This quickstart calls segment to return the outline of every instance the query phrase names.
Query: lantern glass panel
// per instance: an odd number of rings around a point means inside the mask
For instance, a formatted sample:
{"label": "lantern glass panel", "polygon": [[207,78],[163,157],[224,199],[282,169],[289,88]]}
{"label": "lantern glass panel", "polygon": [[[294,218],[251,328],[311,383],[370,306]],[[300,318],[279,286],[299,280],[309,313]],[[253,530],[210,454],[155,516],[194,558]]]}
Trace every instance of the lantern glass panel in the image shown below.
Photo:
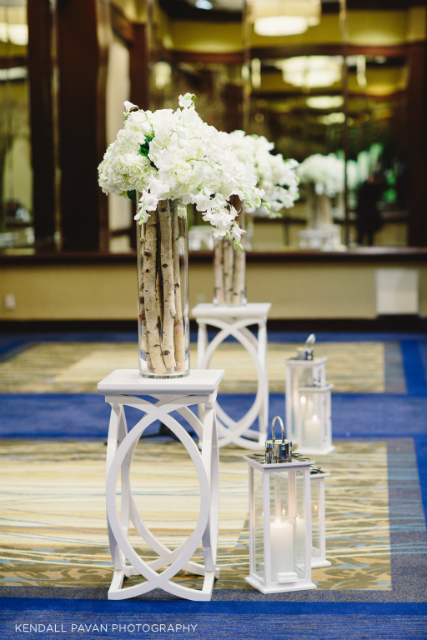
{"label": "lantern glass panel", "polygon": [[318,482],[311,482],[311,494],[312,516],[312,557],[320,557],[320,497],[320,486]]}
{"label": "lantern glass panel", "polygon": [[296,426],[298,418],[298,386],[308,386],[312,384],[313,378],[313,367],[311,366],[306,368],[299,368],[292,371],[292,380],[293,384],[292,395],[293,393],[292,402],[292,424],[290,436],[292,438],[296,438]]}
{"label": "lantern glass panel", "polygon": [[255,468],[254,473],[254,556],[254,567],[255,573],[260,579],[264,579],[264,519],[263,496],[263,473]]}
{"label": "lantern glass panel", "polygon": [[295,493],[295,567],[304,573],[306,566],[306,533],[305,510],[305,476],[303,471],[295,471],[295,485],[294,489]]}
{"label": "lantern glass panel", "polygon": [[327,399],[326,394],[319,392],[312,392],[304,390],[299,392],[300,413],[302,440],[303,445],[315,448],[322,448],[327,440],[327,424],[326,420],[327,406]]}
{"label": "lantern glass panel", "polygon": [[278,473],[274,473],[270,475],[270,537],[271,559],[271,582],[280,582],[280,574],[293,573],[295,561],[294,542],[294,521],[295,523],[294,511],[295,505],[292,494],[293,490],[293,473],[282,472]]}

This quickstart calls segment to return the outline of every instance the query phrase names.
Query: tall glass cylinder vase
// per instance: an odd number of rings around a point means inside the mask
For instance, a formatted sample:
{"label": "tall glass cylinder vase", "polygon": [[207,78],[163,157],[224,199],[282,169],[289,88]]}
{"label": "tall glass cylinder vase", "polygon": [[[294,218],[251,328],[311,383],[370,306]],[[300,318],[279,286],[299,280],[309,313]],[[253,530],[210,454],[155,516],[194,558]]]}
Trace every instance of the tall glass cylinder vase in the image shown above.
{"label": "tall glass cylinder vase", "polygon": [[[246,304],[246,250],[234,249],[233,242],[230,238],[215,239],[214,252],[214,273],[215,281],[213,301],[215,305],[236,306],[242,306]],[[238,220],[241,228],[245,230],[245,214],[242,209],[239,215]],[[245,246],[245,233],[242,237],[243,248]]]}
{"label": "tall glass cylinder vase", "polygon": [[175,201],[160,201],[155,212],[151,212],[146,224],[138,225],[138,283],[139,305],[138,321],[139,337],[139,368],[141,376],[168,378],[188,375],[190,368],[189,339],[188,248],[187,207]]}

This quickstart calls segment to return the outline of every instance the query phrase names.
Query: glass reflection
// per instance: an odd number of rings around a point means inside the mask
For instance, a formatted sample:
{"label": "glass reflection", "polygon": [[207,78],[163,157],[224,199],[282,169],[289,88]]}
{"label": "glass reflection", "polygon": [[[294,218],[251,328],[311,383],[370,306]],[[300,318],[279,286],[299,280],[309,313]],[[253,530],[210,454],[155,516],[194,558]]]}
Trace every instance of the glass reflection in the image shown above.
{"label": "glass reflection", "polygon": [[34,233],[32,225],[32,179],[29,110],[29,88],[27,62],[28,31],[26,9],[26,2],[19,0],[0,0],[0,180],[0,248],[23,247],[31,245],[34,241]]}

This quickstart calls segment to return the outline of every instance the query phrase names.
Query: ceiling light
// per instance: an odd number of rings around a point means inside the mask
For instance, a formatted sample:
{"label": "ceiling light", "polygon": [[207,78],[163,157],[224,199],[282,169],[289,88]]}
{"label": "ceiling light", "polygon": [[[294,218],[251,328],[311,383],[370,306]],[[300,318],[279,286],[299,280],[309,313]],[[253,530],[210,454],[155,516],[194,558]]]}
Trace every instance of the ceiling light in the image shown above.
{"label": "ceiling light", "polygon": [[213,5],[212,4],[209,0],[196,0],[195,4],[196,8],[201,9],[208,10],[212,9]]}
{"label": "ceiling light", "polygon": [[261,63],[260,59],[256,58],[255,58],[251,60],[252,82],[252,86],[255,88],[259,88],[261,84]]}
{"label": "ceiling light", "polygon": [[364,55],[358,55],[357,58],[356,69],[357,67],[357,82],[360,87],[366,88],[367,84],[366,75],[366,59]]}
{"label": "ceiling light", "polygon": [[317,88],[333,86],[341,77],[333,70],[323,69],[325,70],[311,71],[302,74],[298,73],[292,74],[288,74],[284,73],[283,77],[285,82],[294,86],[308,88]]}
{"label": "ceiling light", "polygon": [[338,108],[342,106],[344,102],[343,96],[313,96],[307,99],[306,103],[309,108],[318,109],[327,109]]}
{"label": "ceiling light", "polygon": [[342,63],[342,56],[300,56],[277,61],[275,66],[283,71],[283,81],[294,86],[309,88],[314,88],[331,86],[341,79]]}
{"label": "ceiling light", "polygon": [[321,11],[321,4],[320,0],[248,0],[249,13],[252,20],[256,20],[263,17],[276,16],[302,16],[308,18],[320,19]]}
{"label": "ceiling light", "polygon": [[345,122],[345,114],[342,112],[337,112],[322,116],[321,115],[318,119],[320,122],[326,125],[339,124],[341,124]]}
{"label": "ceiling light", "polygon": [[282,36],[295,35],[303,33],[308,30],[308,22],[306,18],[302,16],[271,16],[257,19],[254,26],[255,33],[262,36]]}
{"label": "ceiling light", "polygon": [[321,9],[321,5],[320,0],[249,0],[249,18],[254,24],[255,31],[258,35],[265,36],[280,36],[295,35],[303,33],[310,27],[320,23]]}
{"label": "ceiling light", "polygon": [[155,85],[157,89],[163,89],[170,84],[171,78],[171,74],[172,70],[170,65],[166,62],[161,61],[154,64],[154,73]]}
{"label": "ceiling light", "polygon": [[27,68],[23,67],[11,67],[13,68],[0,69],[0,82],[10,81],[17,80],[22,80],[27,78],[28,74]]}
{"label": "ceiling light", "polygon": [[16,45],[24,46],[28,44],[28,28],[27,24],[19,24],[0,22],[0,41],[5,42],[10,42]]}

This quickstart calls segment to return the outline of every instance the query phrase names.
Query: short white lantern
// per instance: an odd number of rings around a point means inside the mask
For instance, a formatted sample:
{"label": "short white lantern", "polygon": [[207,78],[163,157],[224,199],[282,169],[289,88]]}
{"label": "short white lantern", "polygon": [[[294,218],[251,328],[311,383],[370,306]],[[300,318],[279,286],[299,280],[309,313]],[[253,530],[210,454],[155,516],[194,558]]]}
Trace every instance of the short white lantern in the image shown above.
{"label": "short white lantern", "polygon": [[[312,542],[311,519],[311,497],[310,466],[314,461],[292,459],[288,462],[266,462],[266,457],[260,455],[244,456],[249,466],[249,498],[250,502],[249,517],[250,541],[250,576],[245,578],[249,584],[265,594],[271,593],[312,589],[317,587],[311,580],[311,552]],[[292,444],[282,439],[282,443]]]}
{"label": "short white lantern", "polygon": [[311,496],[312,524],[312,556],[311,567],[316,568],[330,566],[331,564],[326,558],[325,527],[325,480],[330,474],[322,471],[316,467],[312,467],[310,474]]}
{"label": "short white lantern", "polygon": [[331,394],[332,384],[313,384],[309,386],[301,386],[297,387],[296,402],[297,422],[296,420],[296,437],[298,452],[302,454],[317,455],[324,455],[332,452],[335,448],[332,444],[331,405]]}

